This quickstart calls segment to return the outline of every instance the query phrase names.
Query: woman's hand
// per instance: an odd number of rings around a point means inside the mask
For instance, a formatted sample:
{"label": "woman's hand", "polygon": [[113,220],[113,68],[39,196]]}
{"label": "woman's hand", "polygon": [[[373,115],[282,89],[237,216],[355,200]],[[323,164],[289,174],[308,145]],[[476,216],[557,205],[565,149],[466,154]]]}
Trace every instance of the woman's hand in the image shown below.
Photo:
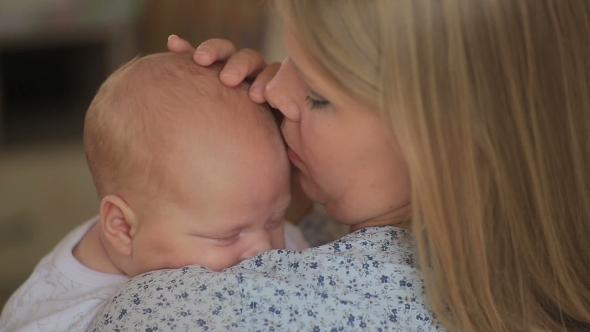
{"label": "woman's hand", "polygon": [[204,66],[208,66],[216,62],[226,62],[223,69],[220,74],[220,79],[222,83],[230,87],[236,86],[245,80],[252,81],[249,91],[249,95],[250,99],[257,103],[262,103],[266,102],[264,95],[266,85],[274,76],[280,67],[280,63],[275,63],[267,64],[263,57],[259,52],[249,49],[244,49],[237,51],[235,47],[230,41],[223,39],[210,39],[204,42],[195,49],[189,42],[175,35],[171,35],[168,40],[167,46],[171,52],[192,54],[194,61],[198,64]]}

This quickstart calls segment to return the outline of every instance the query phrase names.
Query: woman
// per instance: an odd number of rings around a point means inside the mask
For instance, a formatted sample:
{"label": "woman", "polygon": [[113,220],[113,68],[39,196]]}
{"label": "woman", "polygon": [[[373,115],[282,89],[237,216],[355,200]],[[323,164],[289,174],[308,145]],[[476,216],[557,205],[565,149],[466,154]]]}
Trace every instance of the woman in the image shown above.
{"label": "woman", "polygon": [[[285,38],[289,55],[277,72],[252,51],[236,52],[226,41],[212,40],[200,45],[193,58],[200,64],[229,59],[220,78],[230,87],[248,76],[257,76],[249,93],[255,102],[267,101],[285,115],[281,126],[293,164],[299,169],[302,187],[312,199],[325,205],[331,217],[350,226],[353,232],[338,242],[300,253],[268,252],[216,276],[192,266],[179,271],[161,271],[137,279],[109,302],[94,326],[97,330],[136,326],[166,328],[165,320],[217,329],[254,330],[369,330],[536,331],[590,331],[590,54],[590,1],[584,0],[345,0],[337,1],[277,1],[285,22]],[[174,36],[168,44],[175,51],[190,51],[190,46]],[[314,261],[325,265],[319,275],[311,266]],[[410,229],[414,247],[410,246],[405,229]],[[167,293],[178,295],[164,301]],[[180,306],[167,311],[163,307]]]}

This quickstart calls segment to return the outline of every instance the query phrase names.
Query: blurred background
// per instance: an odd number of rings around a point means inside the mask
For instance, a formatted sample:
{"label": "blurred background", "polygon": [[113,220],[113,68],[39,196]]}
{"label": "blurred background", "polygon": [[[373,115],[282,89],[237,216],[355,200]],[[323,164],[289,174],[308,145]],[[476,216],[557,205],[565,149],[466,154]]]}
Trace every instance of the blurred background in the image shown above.
{"label": "blurred background", "polygon": [[[0,0],[0,309],[9,295],[27,278],[36,264],[68,231],[98,212],[98,200],[86,165],[82,142],[83,121],[86,109],[99,85],[116,68],[137,55],[165,51],[167,35],[177,34],[197,45],[211,37],[231,39],[239,48],[246,47],[261,50],[268,60],[279,61],[286,55],[281,40],[280,25],[271,10],[260,0]],[[310,206],[298,199],[291,211],[291,218],[296,219]]]}

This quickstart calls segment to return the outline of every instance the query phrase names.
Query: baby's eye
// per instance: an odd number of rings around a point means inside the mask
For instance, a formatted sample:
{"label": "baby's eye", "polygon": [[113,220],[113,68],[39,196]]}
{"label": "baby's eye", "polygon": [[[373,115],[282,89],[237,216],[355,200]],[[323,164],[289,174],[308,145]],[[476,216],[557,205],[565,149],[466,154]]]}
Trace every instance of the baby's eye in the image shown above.
{"label": "baby's eye", "polygon": [[238,241],[239,237],[239,234],[236,234],[231,236],[220,238],[214,238],[215,241],[219,244],[224,246],[228,246],[234,244]]}

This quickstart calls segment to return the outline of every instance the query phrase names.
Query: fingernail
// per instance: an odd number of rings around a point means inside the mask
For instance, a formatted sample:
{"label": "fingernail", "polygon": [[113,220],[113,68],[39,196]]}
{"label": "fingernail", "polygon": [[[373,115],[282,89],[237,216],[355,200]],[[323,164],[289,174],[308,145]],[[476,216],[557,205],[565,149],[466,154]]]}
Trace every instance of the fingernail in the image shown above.
{"label": "fingernail", "polygon": [[195,50],[195,54],[212,54],[212,51],[210,47],[201,45]]}
{"label": "fingernail", "polygon": [[233,69],[225,69],[221,72],[220,76],[235,77],[239,76],[239,72],[237,70]]}
{"label": "fingernail", "polygon": [[178,36],[174,34],[172,34],[168,37],[168,41],[173,38],[178,38]]}

